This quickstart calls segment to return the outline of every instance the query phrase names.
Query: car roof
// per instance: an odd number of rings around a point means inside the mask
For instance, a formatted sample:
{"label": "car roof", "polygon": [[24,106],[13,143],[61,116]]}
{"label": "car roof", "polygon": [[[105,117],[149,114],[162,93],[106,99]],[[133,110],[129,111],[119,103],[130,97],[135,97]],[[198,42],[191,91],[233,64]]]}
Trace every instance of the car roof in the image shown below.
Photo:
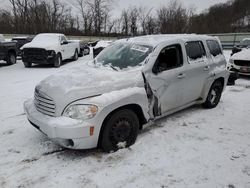
{"label": "car roof", "polygon": [[133,42],[147,44],[155,47],[161,43],[169,41],[173,41],[174,42],[176,40],[188,41],[193,40],[219,40],[217,39],[219,38],[206,35],[188,34],[161,34],[157,35],[149,35],[136,37],[132,38],[124,39],[122,40],[125,40],[129,42]]}
{"label": "car roof", "polygon": [[54,36],[60,36],[58,37],[62,36],[66,36],[64,34],[58,33],[41,33],[37,35],[42,35],[51,36],[49,35]]}
{"label": "car roof", "polygon": [[27,39],[31,37],[29,37],[14,37],[11,39]]}

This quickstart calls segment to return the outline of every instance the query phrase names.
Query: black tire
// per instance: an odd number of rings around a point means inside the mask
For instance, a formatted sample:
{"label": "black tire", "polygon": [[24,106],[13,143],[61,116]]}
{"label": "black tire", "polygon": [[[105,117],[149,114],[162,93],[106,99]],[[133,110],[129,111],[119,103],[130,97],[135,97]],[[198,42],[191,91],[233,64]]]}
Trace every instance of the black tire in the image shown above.
{"label": "black tire", "polygon": [[76,49],[73,57],[74,62],[75,61],[77,61],[79,57],[78,51]]}
{"label": "black tire", "polygon": [[6,61],[8,65],[11,65],[16,64],[16,59],[17,61],[16,54],[11,52],[9,53],[8,54]]}
{"label": "black tire", "polygon": [[[124,147],[128,147],[134,144],[136,140],[138,134],[139,126],[139,121],[137,116],[133,111],[126,109],[115,112],[106,122],[102,131],[100,139],[100,143],[101,149],[105,152],[116,151],[121,148]],[[123,142],[124,146],[120,146],[122,145]]]}
{"label": "black tire", "polygon": [[57,54],[54,61],[54,67],[59,68],[61,66],[62,62],[62,58],[60,54]]}
{"label": "black tire", "polygon": [[27,68],[30,68],[32,65],[32,63],[28,62],[24,62],[24,66]]}
{"label": "black tire", "polygon": [[80,53],[78,55],[79,57],[83,57],[84,56],[83,51],[83,49],[80,49]]}
{"label": "black tire", "polygon": [[203,107],[205,108],[212,109],[210,108],[215,108],[218,104],[220,101],[223,89],[223,83],[221,81],[217,80],[218,81],[215,81],[212,85],[210,89],[206,100],[204,104],[203,102]]}

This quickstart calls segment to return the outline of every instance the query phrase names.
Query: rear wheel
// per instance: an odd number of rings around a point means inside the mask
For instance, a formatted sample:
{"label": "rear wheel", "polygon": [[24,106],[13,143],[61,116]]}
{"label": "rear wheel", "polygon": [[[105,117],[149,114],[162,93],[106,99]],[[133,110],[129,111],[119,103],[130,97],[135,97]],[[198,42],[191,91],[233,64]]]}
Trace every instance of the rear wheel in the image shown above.
{"label": "rear wheel", "polygon": [[204,107],[209,109],[211,108],[215,108],[218,104],[220,101],[223,89],[223,85],[221,81],[218,80],[214,82],[211,87],[206,100],[203,104]]}
{"label": "rear wheel", "polygon": [[12,52],[8,53],[7,60],[7,64],[10,65],[17,63],[16,62],[16,57],[15,53],[10,53]]}
{"label": "rear wheel", "polygon": [[27,68],[30,68],[32,65],[32,63],[28,62],[24,62],[24,66]]}
{"label": "rear wheel", "polygon": [[58,68],[61,66],[62,62],[62,58],[60,54],[57,54],[54,61],[54,65],[57,69]]}
{"label": "rear wheel", "polygon": [[115,112],[110,118],[109,118],[103,126],[104,126],[100,140],[100,145],[103,151],[108,152],[112,151],[116,151],[121,148],[126,147],[128,147],[134,144],[136,140],[138,134],[139,126],[139,121],[137,116],[133,111],[126,109]]}

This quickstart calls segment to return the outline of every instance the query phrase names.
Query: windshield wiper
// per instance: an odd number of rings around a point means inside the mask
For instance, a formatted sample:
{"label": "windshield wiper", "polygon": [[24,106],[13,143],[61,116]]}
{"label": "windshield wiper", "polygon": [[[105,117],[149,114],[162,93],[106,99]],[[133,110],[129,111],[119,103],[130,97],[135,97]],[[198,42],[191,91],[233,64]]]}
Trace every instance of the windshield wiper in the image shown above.
{"label": "windshield wiper", "polygon": [[109,66],[114,70],[117,71],[119,70],[110,64],[106,64]]}

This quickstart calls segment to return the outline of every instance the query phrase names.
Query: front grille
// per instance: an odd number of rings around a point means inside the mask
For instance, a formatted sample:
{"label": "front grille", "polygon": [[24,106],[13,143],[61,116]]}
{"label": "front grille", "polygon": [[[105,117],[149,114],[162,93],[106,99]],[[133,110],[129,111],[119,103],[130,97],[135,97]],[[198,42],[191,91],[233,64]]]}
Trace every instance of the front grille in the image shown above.
{"label": "front grille", "polygon": [[55,115],[56,106],[52,98],[43,93],[36,88],[35,90],[34,99],[34,103],[37,110],[38,111],[46,115],[52,116],[56,116]]}
{"label": "front grille", "polygon": [[24,57],[29,58],[42,59],[46,59],[48,57],[48,53],[45,49],[35,48],[25,48],[23,52]]}
{"label": "front grille", "polygon": [[234,64],[238,66],[243,66],[250,67],[250,61],[238,60],[234,60]]}

